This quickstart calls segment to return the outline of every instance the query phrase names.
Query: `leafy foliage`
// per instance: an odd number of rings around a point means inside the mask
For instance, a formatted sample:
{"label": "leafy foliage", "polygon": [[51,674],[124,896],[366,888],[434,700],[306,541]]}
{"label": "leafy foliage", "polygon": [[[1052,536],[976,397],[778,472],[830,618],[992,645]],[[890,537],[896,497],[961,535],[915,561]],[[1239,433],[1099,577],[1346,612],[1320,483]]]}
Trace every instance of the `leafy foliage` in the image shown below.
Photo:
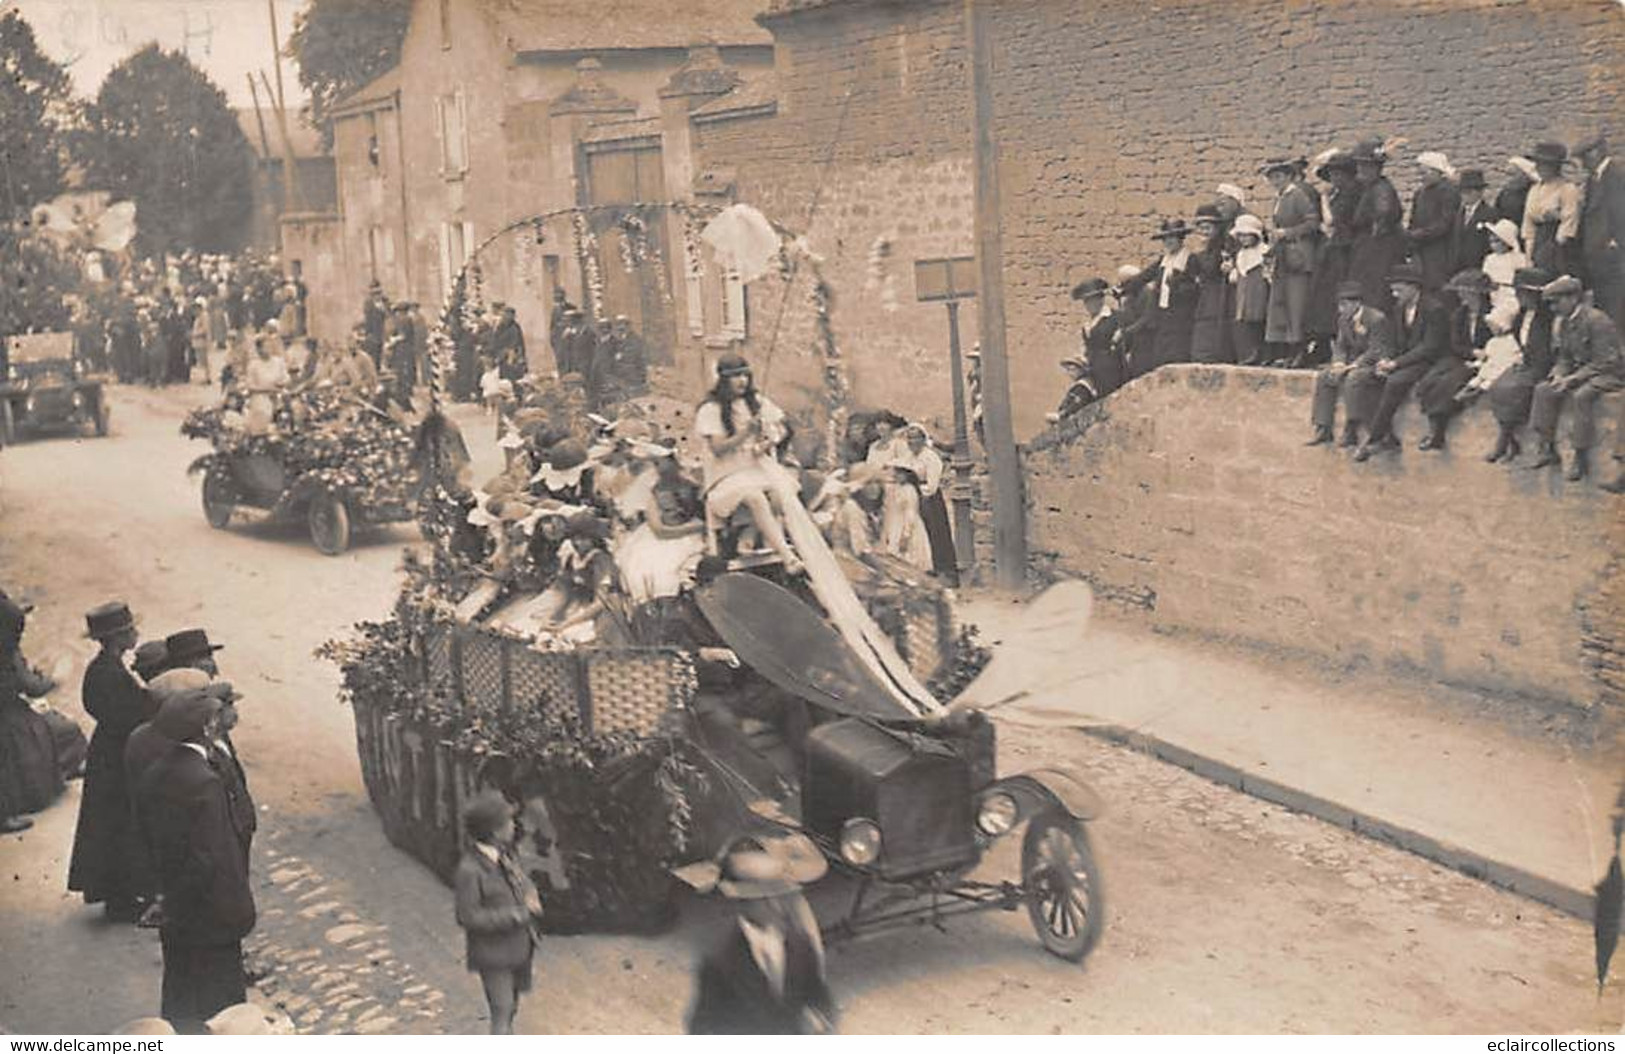
{"label": "leafy foliage", "polygon": [[90,185],[111,191],[114,197],[136,201],[142,250],[151,253],[187,248],[205,251],[229,250],[250,210],[252,152],[222,91],[181,53],[162,50],[154,43],[130,56],[109,73],[94,101],[87,107],[85,127],[76,152],[84,164]]}
{"label": "leafy foliage", "polygon": [[314,0],[296,16],[295,27],[284,51],[298,62],[300,80],[311,96],[310,115],[312,123],[321,130],[324,145],[331,145],[332,131],[328,113],[340,99],[392,68],[398,62],[412,7],[412,0]]}
{"label": "leafy foliage", "polygon": [[39,50],[32,28],[16,10],[0,13],[0,210],[0,221],[15,218],[39,203],[57,195],[62,190],[63,174],[62,129],[74,116],[69,81],[65,70]]}
{"label": "leafy foliage", "polygon": [[16,227],[0,223],[0,334],[65,330],[70,323],[70,312],[63,294],[77,288],[79,276],[74,263],[45,238],[31,237]]}

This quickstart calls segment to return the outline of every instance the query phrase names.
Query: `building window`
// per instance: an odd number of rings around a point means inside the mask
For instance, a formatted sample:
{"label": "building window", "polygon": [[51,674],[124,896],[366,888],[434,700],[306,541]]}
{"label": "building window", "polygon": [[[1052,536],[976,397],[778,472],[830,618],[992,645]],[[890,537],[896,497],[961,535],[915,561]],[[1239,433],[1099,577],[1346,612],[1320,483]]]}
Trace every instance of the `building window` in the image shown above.
{"label": "building window", "polygon": [[721,285],[722,293],[720,336],[732,340],[745,340],[748,335],[748,306],[746,288],[737,271],[730,269],[723,272]]}
{"label": "building window", "polygon": [[440,41],[442,48],[451,48],[451,0],[439,0],[438,6],[439,12]]}
{"label": "building window", "polygon": [[466,131],[466,103],[464,93],[460,90],[438,97],[436,101],[442,153],[442,174],[449,178],[459,178],[468,170],[468,155]]}
{"label": "building window", "polygon": [[376,111],[368,111],[367,116],[368,137],[367,142],[367,155],[369,163],[375,168],[379,166],[380,160],[380,148],[378,130],[378,120]]}
{"label": "building window", "polygon": [[441,252],[445,291],[449,295],[455,280],[466,264],[475,246],[472,223],[449,221],[442,224]]}

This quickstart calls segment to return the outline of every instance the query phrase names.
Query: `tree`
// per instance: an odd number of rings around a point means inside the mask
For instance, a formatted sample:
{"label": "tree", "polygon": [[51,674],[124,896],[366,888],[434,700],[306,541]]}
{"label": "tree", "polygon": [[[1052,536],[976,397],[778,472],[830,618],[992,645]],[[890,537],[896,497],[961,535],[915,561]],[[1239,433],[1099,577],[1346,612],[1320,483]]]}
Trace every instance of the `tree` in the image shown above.
{"label": "tree", "polygon": [[184,56],[151,44],[112,69],[86,113],[85,130],[77,152],[86,169],[88,183],[136,203],[140,248],[152,253],[185,248],[217,252],[235,247],[251,208],[253,153],[222,91]]}
{"label": "tree", "polygon": [[14,10],[0,14],[0,222],[18,218],[38,203],[55,197],[62,189],[63,165],[60,134],[72,111],[69,80],[64,69],[40,51],[31,26]]}
{"label": "tree", "polygon": [[397,65],[410,18],[412,0],[312,0],[307,7],[296,15],[295,27],[286,45],[286,54],[298,62],[300,80],[311,96],[310,113],[311,123],[321,131],[324,145],[331,145],[332,129],[328,113],[341,98]]}

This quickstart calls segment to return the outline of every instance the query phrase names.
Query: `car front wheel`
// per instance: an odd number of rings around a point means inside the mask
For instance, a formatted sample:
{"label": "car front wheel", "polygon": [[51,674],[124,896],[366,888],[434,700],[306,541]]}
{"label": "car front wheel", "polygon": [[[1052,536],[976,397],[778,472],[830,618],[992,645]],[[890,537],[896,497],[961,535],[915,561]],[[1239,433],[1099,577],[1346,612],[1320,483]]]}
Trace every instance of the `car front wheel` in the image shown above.
{"label": "car front wheel", "polygon": [[1104,894],[1099,870],[1084,825],[1058,809],[1036,816],[1029,825],[1022,845],[1022,874],[1029,918],[1043,946],[1055,956],[1075,962],[1083,960],[1097,943],[1104,929]]}
{"label": "car front wheel", "polygon": [[349,546],[351,529],[349,513],[345,502],[337,496],[324,493],[311,498],[308,513],[308,523],[311,539],[316,548],[325,555],[334,556],[342,554]]}

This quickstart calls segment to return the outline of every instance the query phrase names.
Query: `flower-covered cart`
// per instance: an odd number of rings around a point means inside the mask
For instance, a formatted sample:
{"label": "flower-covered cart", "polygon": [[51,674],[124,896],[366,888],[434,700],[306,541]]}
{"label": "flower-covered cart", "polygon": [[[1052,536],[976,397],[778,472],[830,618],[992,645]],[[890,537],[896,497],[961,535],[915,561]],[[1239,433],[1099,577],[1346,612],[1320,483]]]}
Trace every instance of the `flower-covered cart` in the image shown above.
{"label": "flower-covered cart", "polygon": [[304,519],[314,546],[328,556],[347,551],[354,530],[360,526],[412,521],[421,477],[414,463],[414,435],[407,426],[371,406],[330,393],[304,393],[287,396],[267,430],[245,428],[242,414],[227,405],[196,410],[182,424],[183,435],[211,440],[214,450],[193,462],[188,473],[202,475],[201,497],[204,514],[211,527],[226,528],[239,508],[257,509],[276,517]]}

